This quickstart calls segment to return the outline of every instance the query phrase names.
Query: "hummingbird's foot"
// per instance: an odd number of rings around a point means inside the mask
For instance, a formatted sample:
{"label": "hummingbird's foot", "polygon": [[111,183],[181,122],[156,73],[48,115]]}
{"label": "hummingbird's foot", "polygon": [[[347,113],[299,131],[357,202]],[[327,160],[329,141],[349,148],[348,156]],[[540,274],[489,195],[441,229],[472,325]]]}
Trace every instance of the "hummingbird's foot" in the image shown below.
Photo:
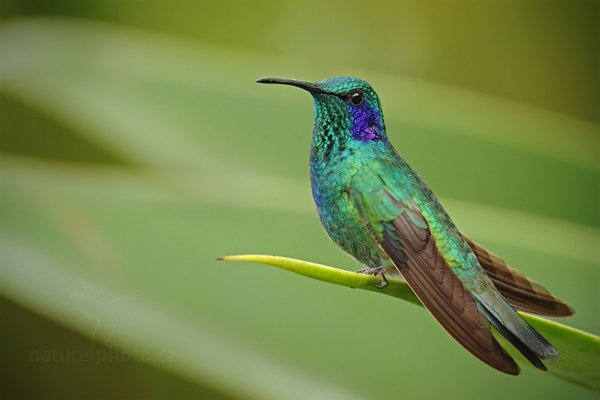
{"label": "hummingbird's foot", "polygon": [[385,272],[383,267],[373,268],[366,267],[355,272],[357,273],[369,275],[378,276],[382,277],[381,278],[381,283],[375,285],[378,289],[382,289],[389,285],[386,277]]}

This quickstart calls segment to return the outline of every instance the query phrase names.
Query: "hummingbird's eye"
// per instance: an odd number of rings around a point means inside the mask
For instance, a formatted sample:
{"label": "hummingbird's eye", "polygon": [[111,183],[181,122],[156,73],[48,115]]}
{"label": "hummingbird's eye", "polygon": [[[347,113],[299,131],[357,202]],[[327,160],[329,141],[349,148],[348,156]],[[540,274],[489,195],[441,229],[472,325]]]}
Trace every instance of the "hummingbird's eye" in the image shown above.
{"label": "hummingbird's eye", "polygon": [[364,97],[363,93],[359,91],[354,91],[356,92],[353,92],[348,95],[348,99],[351,104],[355,106],[360,106],[364,101]]}

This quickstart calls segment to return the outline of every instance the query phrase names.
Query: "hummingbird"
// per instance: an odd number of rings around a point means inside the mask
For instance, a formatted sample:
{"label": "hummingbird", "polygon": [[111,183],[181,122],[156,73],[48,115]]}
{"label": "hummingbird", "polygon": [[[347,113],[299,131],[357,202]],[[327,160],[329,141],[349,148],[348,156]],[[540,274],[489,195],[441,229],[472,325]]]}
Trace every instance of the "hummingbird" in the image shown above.
{"label": "hummingbird", "polygon": [[379,97],[369,83],[354,77],[337,76],[315,83],[289,79],[271,78],[258,79],[258,83],[290,85],[306,90],[312,95],[314,103],[314,127],[312,133],[310,157],[310,179],[313,196],[321,223],[330,238],[342,249],[366,267],[357,272],[381,276],[380,289],[387,285],[386,274],[402,277],[434,318],[458,343],[480,360],[499,371],[517,376],[520,370],[513,359],[492,335],[492,326],[538,369],[547,370],[544,361],[559,359],[559,352],[514,310],[518,309],[540,315],[559,317],[575,314],[572,308],[552,295],[545,287],[508,266],[505,261],[461,233],[429,187],[394,148],[387,135]]}

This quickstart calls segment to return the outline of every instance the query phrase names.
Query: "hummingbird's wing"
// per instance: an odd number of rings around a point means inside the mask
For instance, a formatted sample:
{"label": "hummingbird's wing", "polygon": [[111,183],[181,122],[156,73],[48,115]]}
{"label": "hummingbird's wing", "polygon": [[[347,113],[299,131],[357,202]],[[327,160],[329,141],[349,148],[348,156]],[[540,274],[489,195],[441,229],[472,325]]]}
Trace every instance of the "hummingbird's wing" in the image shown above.
{"label": "hummingbird's wing", "polygon": [[562,317],[569,316],[574,314],[574,310],[564,302],[554,296],[542,285],[528,278],[520,272],[509,267],[505,261],[495,254],[463,235],[467,243],[473,251],[479,262],[496,287],[505,299],[514,307],[524,311],[540,315],[556,317]]}
{"label": "hummingbird's wing", "polygon": [[477,304],[439,252],[427,222],[416,205],[411,200],[392,193],[377,173],[369,169],[365,169],[353,177],[348,193],[353,200],[367,228],[422,303],[449,334],[473,355],[497,370],[516,376],[520,371],[515,362],[504,350],[492,335],[488,321],[478,308]]}

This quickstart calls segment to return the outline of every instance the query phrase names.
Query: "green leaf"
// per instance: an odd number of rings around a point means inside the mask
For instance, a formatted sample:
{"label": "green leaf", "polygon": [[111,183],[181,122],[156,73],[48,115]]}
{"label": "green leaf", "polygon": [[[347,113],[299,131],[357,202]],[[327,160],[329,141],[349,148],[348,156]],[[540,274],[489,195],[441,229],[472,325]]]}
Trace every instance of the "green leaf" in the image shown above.
{"label": "green leaf", "polygon": [[[547,319],[531,315],[523,312],[518,312],[559,350],[561,356],[558,361],[547,362],[548,371],[552,374],[593,390],[600,393],[600,337],[573,328]],[[352,288],[357,288],[388,295],[422,306],[408,285],[403,281],[395,279],[388,279],[389,284],[383,289],[376,288],[375,284],[379,284],[382,278],[347,271],[319,264],[284,257],[265,255],[236,255],[220,257],[223,261],[240,261],[258,263],[274,266],[288,271],[322,281]],[[512,355],[523,359],[514,349],[510,348]]]}

